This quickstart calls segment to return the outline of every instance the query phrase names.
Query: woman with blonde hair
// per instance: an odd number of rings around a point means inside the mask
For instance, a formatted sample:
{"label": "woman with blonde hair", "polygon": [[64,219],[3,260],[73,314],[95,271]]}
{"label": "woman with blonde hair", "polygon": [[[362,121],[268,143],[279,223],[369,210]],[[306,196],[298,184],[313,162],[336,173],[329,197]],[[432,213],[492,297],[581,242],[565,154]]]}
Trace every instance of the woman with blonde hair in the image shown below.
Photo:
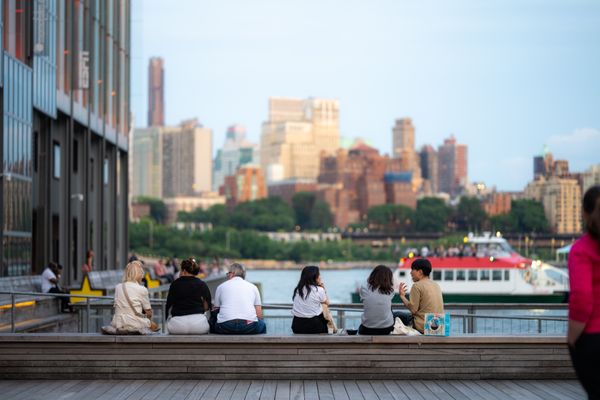
{"label": "woman with blonde hair", "polygon": [[149,298],[148,290],[141,283],[145,273],[141,261],[132,261],[126,266],[123,277],[122,283],[116,285],[114,299],[115,314],[111,322],[112,327],[119,331],[135,332],[146,333],[154,328],[152,321],[152,311]]}

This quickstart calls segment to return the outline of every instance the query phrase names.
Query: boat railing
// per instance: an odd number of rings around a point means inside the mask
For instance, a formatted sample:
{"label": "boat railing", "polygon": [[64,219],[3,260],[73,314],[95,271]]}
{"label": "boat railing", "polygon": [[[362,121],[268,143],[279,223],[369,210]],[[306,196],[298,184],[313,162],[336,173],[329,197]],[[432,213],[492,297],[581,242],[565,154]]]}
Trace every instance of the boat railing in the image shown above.
{"label": "boat railing", "polygon": [[[541,335],[559,335],[566,334],[567,322],[567,304],[562,304],[461,303],[445,304],[445,311],[451,314],[451,335],[477,334],[497,336],[530,334]],[[98,332],[101,325],[109,324],[112,317],[113,296],[71,295],[67,294],[7,291],[0,291],[0,296],[5,298],[2,312],[4,321],[10,325],[10,332],[17,331],[17,313],[27,308],[19,306],[24,298],[47,297],[77,297],[85,300],[73,304],[77,321],[76,332]],[[268,332],[276,334],[291,333],[291,312],[292,304],[285,303],[263,305]],[[363,310],[362,304],[331,304],[329,307],[338,328],[345,329],[358,328]],[[151,303],[156,315],[155,319],[165,332],[166,299],[151,299]],[[393,310],[405,310],[405,307],[393,305]],[[9,321],[6,321],[7,308],[10,310]]]}

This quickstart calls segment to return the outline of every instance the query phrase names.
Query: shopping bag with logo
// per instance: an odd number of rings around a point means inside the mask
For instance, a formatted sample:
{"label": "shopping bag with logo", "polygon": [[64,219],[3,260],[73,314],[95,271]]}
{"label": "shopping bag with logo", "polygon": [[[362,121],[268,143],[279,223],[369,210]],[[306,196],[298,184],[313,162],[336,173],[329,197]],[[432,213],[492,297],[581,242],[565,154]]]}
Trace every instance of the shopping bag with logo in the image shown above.
{"label": "shopping bag with logo", "polygon": [[449,336],[450,332],[450,315],[446,313],[426,313],[424,317],[424,335],[441,336]]}

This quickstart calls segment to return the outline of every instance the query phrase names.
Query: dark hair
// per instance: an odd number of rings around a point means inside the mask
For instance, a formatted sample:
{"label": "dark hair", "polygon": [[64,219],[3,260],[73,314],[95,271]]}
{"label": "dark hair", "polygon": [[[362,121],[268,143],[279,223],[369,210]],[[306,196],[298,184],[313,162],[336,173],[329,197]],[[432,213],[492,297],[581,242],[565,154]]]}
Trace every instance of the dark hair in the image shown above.
{"label": "dark hair", "polygon": [[584,219],[585,227],[585,231],[600,244],[600,185],[596,185],[589,188],[584,195],[583,200],[583,210],[586,215]]}
{"label": "dark hair", "polygon": [[194,259],[193,258],[189,258],[184,260],[181,262],[181,269],[192,275],[198,275],[200,269],[198,265]]}
{"label": "dark hair", "polygon": [[419,270],[423,272],[423,275],[428,277],[430,274],[432,270],[432,266],[429,260],[424,258],[419,258],[414,260],[411,266],[411,269],[415,270]]}
{"label": "dark hair", "polygon": [[[299,282],[294,291],[292,298],[293,300],[298,293],[302,299],[306,299],[311,291],[311,286],[317,286],[317,279],[320,274],[319,268],[316,266],[305,266],[302,271]],[[306,294],[304,294],[304,288],[306,288]]]}
{"label": "dark hair", "polygon": [[369,288],[373,291],[379,290],[380,293],[385,294],[390,294],[394,292],[393,283],[393,275],[390,269],[384,265],[377,265],[373,270],[369,276],[367,281]]}

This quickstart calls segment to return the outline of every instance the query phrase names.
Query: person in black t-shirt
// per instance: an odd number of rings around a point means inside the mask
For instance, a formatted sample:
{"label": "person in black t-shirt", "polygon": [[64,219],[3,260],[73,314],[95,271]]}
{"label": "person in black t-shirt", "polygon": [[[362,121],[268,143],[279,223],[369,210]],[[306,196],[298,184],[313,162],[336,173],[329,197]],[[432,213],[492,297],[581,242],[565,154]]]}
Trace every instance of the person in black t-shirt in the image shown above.
{"label": "person in black t-shirt", "polygon": [[167,322],[167,327],[170,334],[205,334],[209,332],[209,323],[204,313],[212,308],[211,293],[206,283],[197,277],[199,271],[199,267],[195,260],[191,259],[182,260],[181,267],[180,277],[171,284],[167,298],[166,309],[166,315],[170,315]]}

